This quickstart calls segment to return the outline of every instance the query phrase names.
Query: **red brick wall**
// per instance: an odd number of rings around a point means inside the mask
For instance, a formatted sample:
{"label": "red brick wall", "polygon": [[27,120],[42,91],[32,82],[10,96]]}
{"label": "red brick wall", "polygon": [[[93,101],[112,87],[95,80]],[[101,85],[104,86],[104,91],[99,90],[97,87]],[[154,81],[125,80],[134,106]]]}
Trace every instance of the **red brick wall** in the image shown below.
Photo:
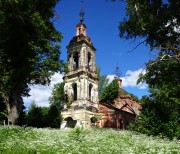
{"label": "red brick wall", "polygon": [[129,113],[118,109],[112,108],[114,107],[107,106],[104,104],[99,104],[99,114],[101,117],[101,118],[97,123],[100,128],[110,128],[123,129],[127,129],[127,127],[129,123],[134,121],[135,119],[135,115]]}

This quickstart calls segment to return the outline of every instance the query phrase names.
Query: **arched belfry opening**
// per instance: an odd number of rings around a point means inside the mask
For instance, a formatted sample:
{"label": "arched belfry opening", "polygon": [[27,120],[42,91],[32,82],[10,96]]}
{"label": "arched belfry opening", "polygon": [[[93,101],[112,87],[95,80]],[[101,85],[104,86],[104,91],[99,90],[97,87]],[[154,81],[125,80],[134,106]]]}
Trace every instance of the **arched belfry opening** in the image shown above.
{"label": "arched belfry opening", "polygon": [[73,56],[74,63],[73,64],[74,69],[78,69],[79,67],[79,56],[78,52],[75,52]]}
{"label": "arched belfry opening", "polygon": [[76,101],[77,99],[77,84],[75,83],[72,85],[73,89],[73,101]]}
{"label": "arched belfry opening", "polygon": [[91,54],[92,53],[88,52],[88,63],[87,61],[88,65],[88,70],[91,71]]}
{"label": "arched belfry opening", "polygon": [[89,100],[92,101],[92,91],[93,85],[91,84],[89,84]]}

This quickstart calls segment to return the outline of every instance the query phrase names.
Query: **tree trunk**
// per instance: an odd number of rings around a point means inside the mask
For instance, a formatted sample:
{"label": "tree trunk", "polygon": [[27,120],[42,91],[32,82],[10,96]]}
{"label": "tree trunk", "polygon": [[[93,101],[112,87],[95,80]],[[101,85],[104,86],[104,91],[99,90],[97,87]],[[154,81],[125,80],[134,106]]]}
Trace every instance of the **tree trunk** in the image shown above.
{"label": "tree trunk", "polygon": [[[19,100],[17,96],[11,99],[9,98],[11,97],[6,97],[4,98],[4,102],[5,102],[8,113],[8,117],[7,115],[8,121],[8,125],[10,124],[14,125],[16,124],[19,117],[19,113],[18,109],[19,105]],[[13,101],[10,101],[11,100]]]}
{"label": "tree trunk", "polygon": [[11,108],[10,114],[11,116],[11,121],[12,125],[18,124],[17,123],[19,116],[18,106],[15,104],[13,104]]}

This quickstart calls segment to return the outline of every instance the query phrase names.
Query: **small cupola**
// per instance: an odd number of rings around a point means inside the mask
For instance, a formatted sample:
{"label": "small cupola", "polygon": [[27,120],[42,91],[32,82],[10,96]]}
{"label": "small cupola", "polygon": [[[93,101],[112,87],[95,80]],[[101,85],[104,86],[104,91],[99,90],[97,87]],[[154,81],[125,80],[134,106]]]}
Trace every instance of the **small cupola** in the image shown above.
{"label": "small cupola", "polygon": [[76,25],[76,36],[82,36],[82,35],[86,37],[86,25],[82,23],[80,23]]}
{"label": "small cupola", "polygon": [[86,36],[86,26],[83,22],[84,20],[84,9],[82,8],[79,15],[80,15],[80,23],[76,25],[76,36],[83,36],[81,35]]}

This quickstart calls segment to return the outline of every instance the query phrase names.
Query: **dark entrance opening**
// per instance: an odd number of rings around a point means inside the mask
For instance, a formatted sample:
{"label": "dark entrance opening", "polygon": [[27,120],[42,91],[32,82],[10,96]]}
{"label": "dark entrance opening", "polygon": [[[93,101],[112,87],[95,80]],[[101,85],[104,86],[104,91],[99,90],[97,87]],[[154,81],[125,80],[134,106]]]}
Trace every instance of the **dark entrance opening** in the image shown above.
{"label": "dark entrance opening", "polygon": [[91,127],[95,127],[96,125],[96,121],[98,120],[94,117],[92,117],[90,118],[91,122]]}
{"label": "dark entrance opening", "polygon": [[70,128],[74,128],[76,126],[77,120],[73,120],[72,117],[69,117],[65,118],[65,122],[66,120],[67,122],[65,127]]}

